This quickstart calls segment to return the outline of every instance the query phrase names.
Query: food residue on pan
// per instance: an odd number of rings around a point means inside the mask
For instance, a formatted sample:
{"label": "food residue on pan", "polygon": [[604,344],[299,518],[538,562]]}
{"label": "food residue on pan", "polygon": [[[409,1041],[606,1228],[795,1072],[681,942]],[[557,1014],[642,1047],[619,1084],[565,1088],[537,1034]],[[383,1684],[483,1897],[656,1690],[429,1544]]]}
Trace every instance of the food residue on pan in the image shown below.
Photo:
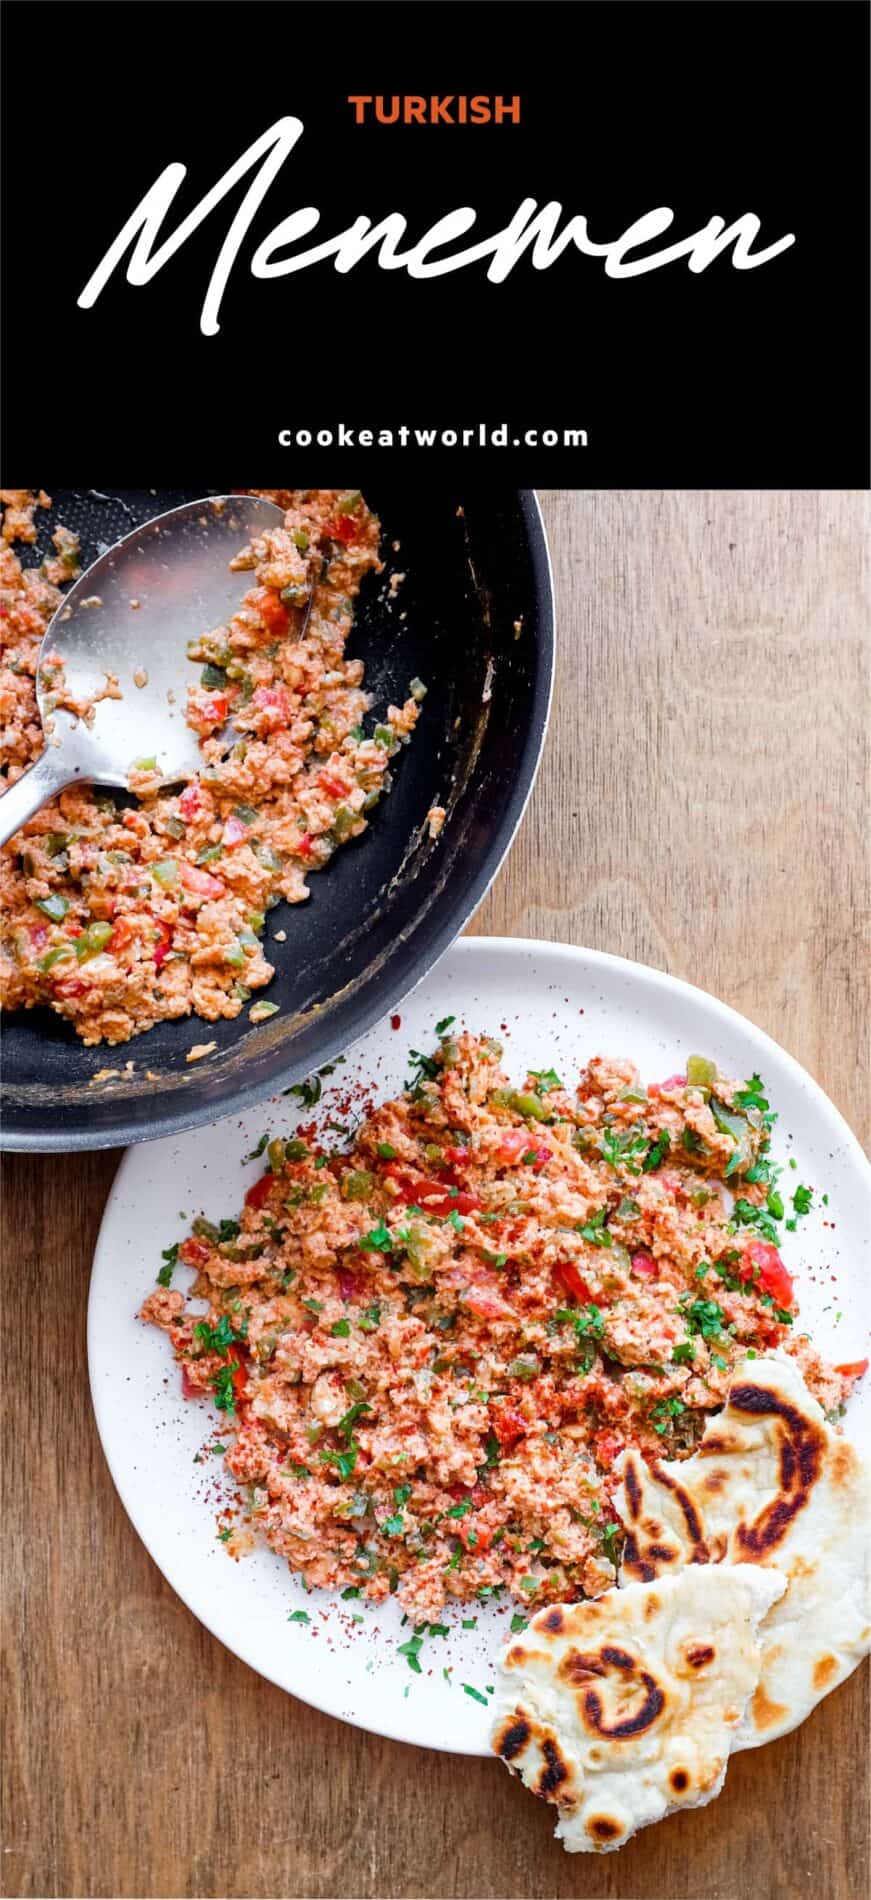
{"label": "food residue on pan", "polygon": [[[0,956],[0,998],[10,1010],[44,1004],[69,1019],[85,1043],[121,1043],[157,1022],[194,1013],[210,1021],[235,1017],[274,974],[262,947],[267,912],[282,899],[296,904],[309,896],[308,875],[322,868],[342,845],[365,832],[370,814],[391,784],[391,762],[412,735],[427,687],[415,678],[404,706],[390,706],[383,720],[372,721],[361,661],[344,657],[359,588],[367,573],[379,570],[379,524],[357,491],[259,491],[285,508],[285,523],[242,549],[232,566],[252,571],[253,585],[227,627],[193,631],[188,657],[201,663],[200,681],[188,691],[187,721],[199,735],[203,764],[189,783],[160,791],[154,759],[136,760],[130,779],[139,805],[127,809],[106,793],[71,785],[31,820],[0,854],[4,917]],[[44,742],[35,698],[37,658],[43,632],[62,599],[53,581],[57,564],[23,570],[10,545],[13,536],[34,540],[33,510],[50,498],[7,489],[0,567],[0,764],[10,785],[39,754]],[[61,653],[43,659],[41,685],[60,706],[65,702]],[[78,554],[76,538],[59,529],[53,539],[70,577]],[[277,1006],[259,1002],[248,1014],[255,1023]]]}

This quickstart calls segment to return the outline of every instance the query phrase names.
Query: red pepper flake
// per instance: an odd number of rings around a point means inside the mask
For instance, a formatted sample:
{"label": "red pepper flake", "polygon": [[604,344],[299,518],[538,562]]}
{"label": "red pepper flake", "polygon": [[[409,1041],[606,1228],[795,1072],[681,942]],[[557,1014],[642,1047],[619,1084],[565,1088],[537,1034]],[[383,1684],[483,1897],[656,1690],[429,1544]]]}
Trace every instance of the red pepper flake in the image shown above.
{"label": "red pepper flake", "polygon": [[392,1014],[390,1020],[390,1025],[393,1031],[398,1031],[401,1027],[402,1020],[400,1014]]}

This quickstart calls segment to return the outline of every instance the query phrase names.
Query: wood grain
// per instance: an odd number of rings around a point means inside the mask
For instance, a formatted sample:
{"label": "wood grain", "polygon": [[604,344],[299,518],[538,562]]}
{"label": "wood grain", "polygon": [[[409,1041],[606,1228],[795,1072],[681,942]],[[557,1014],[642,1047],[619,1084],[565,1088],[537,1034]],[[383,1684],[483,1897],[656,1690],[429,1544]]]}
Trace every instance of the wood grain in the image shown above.
{"label": "wood grain", "polygon": [[[7,1640],[3,1892],[19,1896],[418,1896],[605,1897],[654,1900],[854,1900],[867,1892],[867,1677],[860,1671],[795,1736],[732,1763],[725,1795],[705,1814],[674,1819],[607,1859],[569,1859],[551,1840],[551,1817],[496,1765],[404,1748],[343,1727],[270,1687],[220,1647],[171,1594],[128,1524],[106,1472],[90,1413],[83,1331],[90,1256],[117,1155],[15,1159],[6,1168],[4,1563]],[[868,502],[859,494],[555,493],[544,497],[558,592],[560,658],[553,721],[538,787],[511,857],[474,924],[475,931],[548,937],[610,949],[686,976],[730,1001],[783,1042],[820,1080],[861,1136],[867,1137],[867,614],[863,568]]]}

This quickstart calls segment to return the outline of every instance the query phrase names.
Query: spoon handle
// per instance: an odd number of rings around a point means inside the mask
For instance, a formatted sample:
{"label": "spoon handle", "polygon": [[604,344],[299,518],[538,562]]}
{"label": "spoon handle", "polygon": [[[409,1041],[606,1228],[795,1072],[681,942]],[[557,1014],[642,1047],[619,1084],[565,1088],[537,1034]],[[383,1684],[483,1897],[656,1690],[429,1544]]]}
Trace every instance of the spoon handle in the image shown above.
{"label": "spoon handle", "polygon": [[64,761],[59,750],[49,745],[30,768],[0,797],[0,846],[5,845],[37,811],[62,789],[80,775],[80,771]]}

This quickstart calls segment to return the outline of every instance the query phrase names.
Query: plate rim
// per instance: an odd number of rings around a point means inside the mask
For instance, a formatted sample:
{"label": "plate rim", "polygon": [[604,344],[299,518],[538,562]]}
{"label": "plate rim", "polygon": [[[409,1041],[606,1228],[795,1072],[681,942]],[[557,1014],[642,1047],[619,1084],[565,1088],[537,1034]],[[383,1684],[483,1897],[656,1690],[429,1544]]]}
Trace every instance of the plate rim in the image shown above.
{"label": "plate rim", "polygon": [[[796,1083],[810,1088],[815,1110],[822,1109],[839,1141],[858,1164],[871,1196],[871,1163],[849,1123],[810,1072],[782,1045],[741,1012],[703,988],[648,964],[561,940],[520,937],[465,936],[457,939],[414,989],[421,989],[430,975],[454,953],[470,962],[544,955],[568,964],[641,979],[655,990],[702,1000],[724,1024],[735,1023],[744,1031],[748,1030],[790,1070]],[[126,1149],[113,1178],[102,1216],[91,1265],[86,1322],[88,1379],[99,1445],[119,1500],[151,1563],[188,1611],[236,1660],[301,1704],[366,1733],[411,1746],[469,1758],[488,1759],[489,1748],[459,1748],[439,1736],[418,1740],[385,1715],[375,1727],[337,1710],[333,1702],[317,1699],[317,1677],[314,1694],[302,1695],[269,1669],[253,1663],[228,1641],[192,1601],[190,1593],[166,1573],[139,1526],[132,1487],[121,1476],[101,1419],[102,1407],[95,1366],[97,1352],[94,1286],[109,1219],[123,1189],[124,1178],[136,1163],[139,1151],[151,1149],[152,1143],[139,1142]],[[215,1119],[210,1128],[235,1119],[257,1104],[253,1102]],[[193,1131],[172,1129],[160,1139],[176,1139]],[[348,1046],[352,1051],[377,1024],[373,1024]]]}

